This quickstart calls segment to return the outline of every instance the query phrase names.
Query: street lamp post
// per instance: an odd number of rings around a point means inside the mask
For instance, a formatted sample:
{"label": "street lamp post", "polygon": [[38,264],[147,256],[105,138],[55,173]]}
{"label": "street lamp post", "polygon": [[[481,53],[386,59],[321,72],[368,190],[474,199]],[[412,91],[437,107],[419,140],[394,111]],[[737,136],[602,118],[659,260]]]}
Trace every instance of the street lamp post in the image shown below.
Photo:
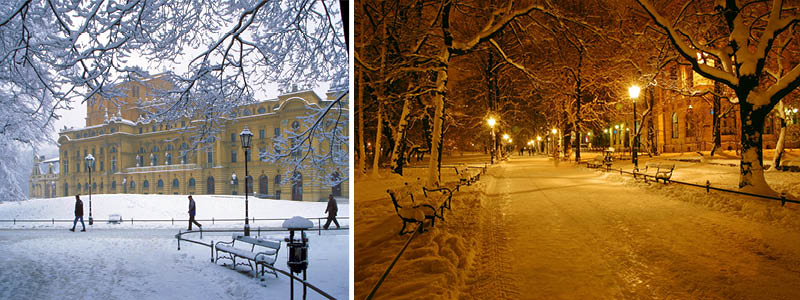
{"label": "street lamp post", "polygon": [[246,237],[250,235],[249,217],[248,204],[248,185],[247,181],[249,177],[248,172],[247,159],[248,161],[248,153],[250,146],[251,139],[253,135],[249,130],[247,126],[246,126],[240,134],[242,146],[244,150],[245,172],[245,209],[245,220],[244,233]]}
{"label": "street lamp post", "polygon": [[89,172],[89,225],[93,225],[92,208],[91,202],[92,194],[92,187],[93,189],[91,175],[94,164],[95,159],[91,153],[85,157],[85,159]]}
{"label": "street lamp post", "polygon": [[493,164],[495,156],[497,146],[496,143],[496,138],[494,130],[494,125],[496,124],[496,120],[492,117],[490,117],[487,121],[487,122],[491,129],[492,139],[492,147],[490,155],[490,163]]}
{"label": "street lamp post", "polygon": [[633,104],[633,129],[634,127],[633,136],[634,134],[632,149],[632,159],[634,166],[634,170],[638,171],[638,136],[636,124],[636,100],[638,97],[640,92],[640,88],[635,85],[629,88],[629,95],[632,100]]}

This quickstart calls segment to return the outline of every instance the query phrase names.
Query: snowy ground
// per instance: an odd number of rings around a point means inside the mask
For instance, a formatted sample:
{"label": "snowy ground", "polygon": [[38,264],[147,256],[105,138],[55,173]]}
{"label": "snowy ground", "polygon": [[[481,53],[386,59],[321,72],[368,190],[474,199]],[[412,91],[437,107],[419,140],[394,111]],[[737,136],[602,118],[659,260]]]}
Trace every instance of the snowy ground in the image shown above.
{"label": "snowy ground", "polygon": [[[782,207],[777,203],[714,193],[682,186],[635,182],[629,177],[578,167],[571,163],[554,164],[546,158],[513,156],[511,160],[492,167],[479,184],[457,193],[445,222],[414,240],[377,293],[379,297],[449,299],[607,299],[612,298],[725,299],[800,299],[800,290],[796,287],[800,274],[800,218],[797,205]],[[388,175],[357,178],[355,212],[358,223],[355,232],[355,290],[358,300],[366,295],[408,238],[396,235],[401,224],[385,194],[386,186],[424,175],[420,168],[403,177]],[[704,175],[721,184],[728,184],[728,176],[734,177],[738,168],[717,169],[719,174],[705,174],[719,166],[706,164],[684,165],[680,162],[674,177],[700,181]],[[796,185],[800,180],[797,173],[767,174],[770,184]]]}
{"label": "snowy ground", "polygon": [[[240,266],[235,270],[211,262],[210,247],[183,242],[179,252],[174,235],[181,229],[186,229],[186,223],[139,223],[119,225],[96,223],[85,232],[68,232],[71,223],[11,225],[0,223],[5,228],[0,230],[0,299],[282,299],[289,298],[289,279],[281,274],[278,278],[267,276],[263,282],[253,277],[248,268]],[[349,294],[349,235],[347,230],[332,230],[308,234],[310,244],[308,278],[310,282],[338,299],[347,299]],[[185,218],[188,202],[183,196],[107,195],[92,198],[94,213],[104,218],[110,213],[120,213],[126,218]],[[73,197],[0,204],[0,218],[69,218],[74,204]],[[259,218],[286,218],[296,215],[311,217],[323,216],[325,203],[260,200],[250,201],[250,215]],[[236,204],[239,199],[208,196],[195,196],[198,208],[198,218],[238,218],[245,206]],[[204,233],[203,242],[231,241],[231,233]],[[288,250],[283,242],[275,266],[285,270]],[[239,228],[242,223],[204,224],[204,228]],[[266,236],[281,240],[289,234],[285,232],[271,232]],[[348,205],[340,202],[340,214],[347,215]],[[308,290],[309,299],[322,299],[315,291]],[[302,295],[302,289],[295,285],[295,295]],[[199,239],[197,233],[183,237]],[[347,220],[341,220],[342,225],[348,224]]]}

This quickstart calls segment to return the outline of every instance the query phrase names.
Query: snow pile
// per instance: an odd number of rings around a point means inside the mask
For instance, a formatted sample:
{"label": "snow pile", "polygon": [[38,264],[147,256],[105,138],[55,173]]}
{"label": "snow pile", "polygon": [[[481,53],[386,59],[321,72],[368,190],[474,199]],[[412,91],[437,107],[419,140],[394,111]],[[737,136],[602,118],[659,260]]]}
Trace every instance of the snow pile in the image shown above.
{"label": "snow pile", "polygon": [[[231,261],[220,260],[217,265],[210,261],[211,255],[208,247],[187,243],[181,243],[181,250],[177,251],[173,230],[93,230],[83,233],[74,233],[64,230],[24,230],[0,231],[0,269],[0,299],[289,299],[289,279],[280,273],[278,278],[266,273],[263,282],[253,277],[249,267],[238,266],[235,270],[221,264]],[[347,299],[349,292],[348,235],[343,231],[337,231],[332,236],[330,231],[322,235],[309,234],[309,256],[308,281],[338,299]],[[274,266],[287,271],[287,246],[283,242]],[[206,233],[204,242],[230,241],[230,234],[224,233],[215,236]],[[323,299],[320,295],[309,289],[308,299]],[[302,289],[295,281],[295,298],[301,297]],[[282,241],[286,233],[267,236]]]}
{"label": "snow pile", "polygon": [[[188,219],[188,200],[186,195],[101,194],[92,196],[92,213],[95,220],[94,228],[185,228],[187,223],[176,221]],[[74,196],[73,196],[45,199],[33,199],[25,201],[0,203],[0,220],[26,219],[45,220],[74,220]],[[259,219],[278,218],[285,219],[295,215],[308,218],[317,225],[325,221],[327,202],[302,202],[283,200],[262,199],[251,197],[248,202],[249,217]],[[197,220],[244,218],[245,208],[245,196],[215,195],[193,195],[197,209]],[[0,228],[50,228],[54,227],[67,228],[72,226],[72,222],[43,223],[0,222]],[[204,228],[225,227],[229,228],[244,222],[200,221]],[[281,221],[255,221],[250,224],[254,230],[259,226],[280,227]],[[123,224],[109,224],[97,221],[106,219],[112,214],[120,214],[123,218]],[[81,195],[84,206],[84,219],[88,227],[89,205],[89,195]],[[346,217],[350,205],[339,203],[339,211],[344,213],[337,217]],[[144,219],[159,220],[176,220],[174,225],[170,222],[136,222]],[[350,220],[340,218],[339,221],[344,227]]]}
{"label": "snow pile", "polygon": [[[483,186],[480,182],[470,187],[463,186],[460,192],[454,192],[451,210],[445,210],[444,221],[437,219],[434,227],[416,237],[409,245],[376,293],[375,298],[408,299],[454,299],[461,298],[472,276],[469,270],[481,263],[476,235],[482,220],[475,218],[482,207],[481,200]],[[410,234],[398,236],[402,224],[386,191],[387,188],[400,187],[405,182],[413,182],[426,175],[427,169],[405,169],[405,176],[383,173],[378,176],[362,177],[356,179],[356,191],[358,196],[355,205],[355,216],[358,220],[358,224],[355,228],[355,280],[355,299],[365,298],[409,238]],[[442,182],[450,182],[457,180],[457,175],[453,169],[442,168]],[[458,158],[444,158],[449,162],[455,162]],[[469,163],[476,162],[469,158]]]}
{"label": "snow pile", "polygon": [[[800,230],[800,205],[789,203],[781,206],[779,201],[747,196],[724,192],[712,191],[708,194],[704,189],[676,184],[666,185],[653,183],[643,184],[641,180],[634,180],[631,175],[622,175],[614,172],[596,171],[603,173],[609,180],[623,182],[629,185],[638,187],[667,196],[671,198],[698,204],[720,211],[730,213],[747,219],[794,229]],[[671,179],[705,186],[706,180],[713,186],[737,191],[739,168],[710,163],[674,162],[676,166]],[[767,181],[775,191],[786,193],[788,198],[798,198],[792,195],[800,195],[800,173],[790,172],[766,172],[765,176]],[[632,169],[632,164],[628,162],[614,163],[613,168]],[[657,161],[648,159],[639,161],[640,167],[645,165],[647,161]]]}
{"label": "snow pile", "polygon": [[312,222],[305,218],[299,216],[295,216],[291,218],[284,221],[282,225],[283,228],[301,228],[305,229],[313,227],[314,225]]}

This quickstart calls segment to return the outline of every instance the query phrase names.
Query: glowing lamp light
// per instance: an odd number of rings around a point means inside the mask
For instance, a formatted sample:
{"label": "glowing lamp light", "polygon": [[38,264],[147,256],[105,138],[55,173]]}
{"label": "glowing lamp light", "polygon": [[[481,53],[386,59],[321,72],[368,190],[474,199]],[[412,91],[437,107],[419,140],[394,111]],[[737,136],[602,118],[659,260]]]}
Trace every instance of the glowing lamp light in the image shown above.
{"label": "glowing lamp light", "polygon": [[493,128],[496,123],[496,119],[495,119],[492,117],[487,120],[488,125]]}
{"label": "glowing lamp light", "polygon": [[537,136],[537,141],[541,141],[541,137],[539,136]]}
{"label": "glowing lamp light", "polygon": [[630,98],[631,98],[635,101],[636,97],[637,99],[640,93],[640,89],[638,86],[634,85],[629,88],[629,92]]}
{"label": "glowing lamp light", "polygon": [[552,134],[556,134],[557,133],[557,129],[555,128],[554,128],[551,130]]}
{"label": "glowing lamp light", "polygon": [[503,139],[508,140],[510,139],[510,136],[507,134],[503,134]]}

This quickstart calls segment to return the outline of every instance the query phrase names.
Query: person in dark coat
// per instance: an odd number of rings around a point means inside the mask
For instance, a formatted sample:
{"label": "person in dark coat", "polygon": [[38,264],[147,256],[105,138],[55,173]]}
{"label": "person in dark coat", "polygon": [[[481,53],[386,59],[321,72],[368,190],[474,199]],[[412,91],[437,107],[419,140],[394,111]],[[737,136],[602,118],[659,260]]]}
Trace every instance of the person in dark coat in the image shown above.
{"label": "person in dark coat", "polygon": [[338,206],[336,201],[332,195],[333,194],[329,194],[329,199],[327,207],[325,213],[328,213],[327,221],[325,225],[323,227],[327,230],[331,222],[332,222],[336,223],[337,229],[341,228],[338,222],[335,218],[338,212]]}
{"label": "person in dark coat", "polygon": [[202,229],[202,225],[195,220],[196,211],[196,207],[195,202],[192,197],[191,195],[188,196],[189,202],[189,212],[188,210],[189,216],[189,226],[188,230],[192,230],[192,225],[193,223],[197,225],[200,229]]}
{"label": "person in dark coat", "polygon": [[83,218],[83,203],[80,199],[79,195],[74,196],[76,199],[74,212],[75,218],[73,223],[73,227],[69,230],[73,232],[74,232],[78,220],[80,219],[83,229],[80,231],[85,232],[86,230],[85,224]]}

